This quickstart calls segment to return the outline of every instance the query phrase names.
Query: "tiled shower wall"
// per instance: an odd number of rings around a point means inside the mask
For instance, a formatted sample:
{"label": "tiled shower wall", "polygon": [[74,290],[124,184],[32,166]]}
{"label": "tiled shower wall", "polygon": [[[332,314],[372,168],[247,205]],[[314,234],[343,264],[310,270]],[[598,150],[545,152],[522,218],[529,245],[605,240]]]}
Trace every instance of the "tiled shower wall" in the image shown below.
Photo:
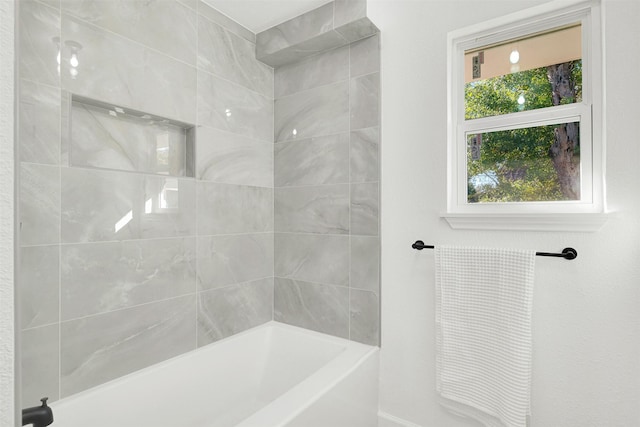
{"label": "tiled shower wall", "polygon": [[[19,2],[19,46],[20,266],[19,286],[21,298],[23,405],[37,404],[42,395],[55,400],[273,319],[273,69],[255,60],[255,36],[198,0],[162,1],[23,0]],[[120,140],[108,126],[93,128],[94,134],[103,133],[104,148],[76,136],[69,124],[69,93],[197,125],[195,177],[170,177],[141,171],[127,163],[134,142]],[[99,159],[91,167],[71,165],[69,152],[72,145],[116,153],[124,171],[102,169]],[[148,212],[144,202],[170,187],[178,196],[171,207]],[[67,41],[80,42],[78,76],[72,78]],[[57,38],[62,41],[61,71],[57,71]]]}
{"label": "tiled shower wall", "polygon": [[380,83],[379,34],[275,70],[275,287],[274,316],[276,320],[373,345],[379,344],[379,172],[380,112],[379,93]]}

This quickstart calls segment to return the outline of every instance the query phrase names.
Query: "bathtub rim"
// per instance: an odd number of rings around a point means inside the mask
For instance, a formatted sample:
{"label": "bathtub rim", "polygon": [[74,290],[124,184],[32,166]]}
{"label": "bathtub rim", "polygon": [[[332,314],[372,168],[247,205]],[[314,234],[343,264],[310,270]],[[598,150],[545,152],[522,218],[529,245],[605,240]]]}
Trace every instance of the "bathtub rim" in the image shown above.
{"label": "bathtub rim", "polygon": [[[279,329],[299,334],[309,335],[318,340],[334,345],[345,347],[337,356],[313,372],[299,383],[289,389],[255,413],[250,415],[237,426],[241,427],[248,420],[261,413],[268,407],[288,395],[300,385],[317,376],[318,372],[323,372],[330,365],[335,365],[335,360],[350,352],[356,352],[363,356],[356,359],[349,359],[356,364],[352,368],[331,383],[336,384],[343,379],[366,359],[365,355],[380,351],[378,347],[361,343],[273,320],[264,323],[187,352],[116,378],[74,394],[62,398],[50,403],[55,415],[56,410],[65,410],[69,406],[76,405],[76,401],[82,398],[88,398],[92,396],[119,386],[125,381],[148,375],[167,366],[196,357],[203,352],[210,351],[217,346],[245,338],[247,335],[258,334],[263,330],[274,329]],[[290,418],[292,419],[310,405],[314,400],[310,400],[303,408],[298,408]],[[324,394],[330,387],[326,384],[322,391]],[[273,426],[285,425],[280,423]],[[316,398],[323,394],[319,393]]]}

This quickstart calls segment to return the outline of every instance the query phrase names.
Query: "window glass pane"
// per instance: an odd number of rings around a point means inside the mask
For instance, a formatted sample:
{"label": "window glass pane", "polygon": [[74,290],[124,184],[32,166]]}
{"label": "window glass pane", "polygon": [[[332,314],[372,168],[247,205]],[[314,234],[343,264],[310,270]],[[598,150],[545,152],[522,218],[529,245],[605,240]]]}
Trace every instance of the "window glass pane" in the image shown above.
{"label": "window glass pane", "polygon": [[580,200],[580,161],[579,122],[473,134],[467,135],[467,199],[468,203],[559,201]]}
{"label": "window glass pane", "polygon": [[473,119],[578,102],[582,99],[581,25],[575,25],[520,39],[512,40],[496,45],[465,52],[465,119]]}

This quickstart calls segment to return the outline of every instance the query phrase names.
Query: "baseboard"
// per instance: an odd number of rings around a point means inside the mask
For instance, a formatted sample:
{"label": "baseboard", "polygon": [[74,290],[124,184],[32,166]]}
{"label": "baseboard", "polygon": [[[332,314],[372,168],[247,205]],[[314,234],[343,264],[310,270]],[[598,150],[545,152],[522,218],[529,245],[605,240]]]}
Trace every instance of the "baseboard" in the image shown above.
{"label": "baseboard", "polygon": [[378,413],[379,423],[379,427],[422,427],[422,426],[408,421],[385,412],[379,411]]}

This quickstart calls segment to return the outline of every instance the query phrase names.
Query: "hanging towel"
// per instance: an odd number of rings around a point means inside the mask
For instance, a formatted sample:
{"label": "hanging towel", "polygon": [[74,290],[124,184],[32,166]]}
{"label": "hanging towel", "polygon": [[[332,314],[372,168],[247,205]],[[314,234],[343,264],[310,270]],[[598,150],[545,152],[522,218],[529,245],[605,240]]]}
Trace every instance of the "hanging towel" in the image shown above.
{"label": "hanging towel", "polygon": [[535,251],[437,246],[435,251],[436,271],[436,324],[437,390],[441,397],[440,403],[455,413],[477,419],[488,427],[526,427],[526,418],[529,413],[532,352],[531,320]]}

